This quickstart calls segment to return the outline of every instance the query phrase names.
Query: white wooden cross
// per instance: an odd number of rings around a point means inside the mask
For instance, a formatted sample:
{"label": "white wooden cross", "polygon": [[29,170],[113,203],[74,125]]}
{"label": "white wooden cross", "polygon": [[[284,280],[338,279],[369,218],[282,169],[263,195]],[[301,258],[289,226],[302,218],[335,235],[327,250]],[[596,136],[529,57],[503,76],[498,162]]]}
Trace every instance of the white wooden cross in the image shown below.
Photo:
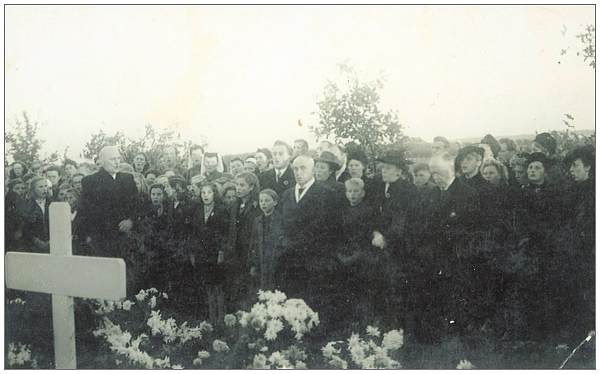
{"label": "white wooden cross", "polygon": [[126,297],[126,267],[123,259],[81,256],[72,256],[71,215],[69,203],[55,202],[50,205],[50,254],[8,252],[5,257],[6,284],[8,288],[52,294],[52,312],[54,336],[55,364],[57,369],[76,369],[76,364],[74,310],[73,297],[82,297],[99,299],[118,300]]}

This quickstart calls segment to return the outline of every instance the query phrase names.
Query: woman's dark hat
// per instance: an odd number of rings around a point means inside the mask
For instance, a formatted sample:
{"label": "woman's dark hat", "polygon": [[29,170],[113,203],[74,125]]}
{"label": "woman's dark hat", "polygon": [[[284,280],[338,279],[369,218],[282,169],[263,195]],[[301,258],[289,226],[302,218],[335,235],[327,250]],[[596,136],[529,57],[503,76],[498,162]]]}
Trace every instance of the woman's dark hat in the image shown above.
{"label": "woman's dark hat", "polygon": [[533,152],[535,153],[531,153],[527,159],[527,165],[529,165],[533,162],[539,162],[543,164],[546,170],[551,163],[551,161],[544,153],[540,152]]}
{"label": "woman's dark hat", "polygon": [[328,151],[323,151],[316,159],[315,157],[315,162],[323,162],[327,163],[331,165],[333,170],[338,170],[341,166],[341,164],[337,157],[332,153]]}
{"label": "woman's dark hat", "polygon": [[376,161],[388,164],[394,165],[402,169],[406,170],[413,162],[405,158],[405,152],[398,150],[391,150],[386,152],[383,156],[377,158]]}

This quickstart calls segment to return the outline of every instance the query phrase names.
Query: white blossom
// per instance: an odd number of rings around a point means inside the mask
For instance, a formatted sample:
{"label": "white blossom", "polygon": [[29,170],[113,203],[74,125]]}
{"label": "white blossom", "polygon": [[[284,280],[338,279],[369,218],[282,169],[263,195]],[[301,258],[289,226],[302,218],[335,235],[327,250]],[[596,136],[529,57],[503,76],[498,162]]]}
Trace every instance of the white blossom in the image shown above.
{"label": "white blossom", "polygon": [[228,314],[224,316],[224,322],[227,327],[232,327],[236,324],[237,320],[234,314]]}
{"label": "white blossom", "polygon": [[217,352],[228,352],[230,349],[226,342],[223,341],[218,339],[215,339],[213,342],[213,350]]}
{"label": "white blossom", "polygon": [[475,369],[475,367],[470,361],[466,360],[461,360],[458,364],[456,368],[457,369]]}

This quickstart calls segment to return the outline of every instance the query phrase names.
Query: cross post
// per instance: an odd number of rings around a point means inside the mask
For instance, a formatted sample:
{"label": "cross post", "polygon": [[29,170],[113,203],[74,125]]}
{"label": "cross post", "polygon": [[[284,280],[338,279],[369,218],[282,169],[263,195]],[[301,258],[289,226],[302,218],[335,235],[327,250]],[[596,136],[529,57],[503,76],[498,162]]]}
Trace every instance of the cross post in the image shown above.
{"label": "cross post", "polygon": [[57,369],[76,369],[75,325],[73,297],[81,297],[114,300],[126,298],[126,268],[123,259],[72,255],[71,214],[69,204],[62,202],[54,202],[49,206],[50,214],[49,222],[50,228],[50,254],[8,252],[5,257],[7,288],[52,294],[52,312],[54,339],[55,365]]}

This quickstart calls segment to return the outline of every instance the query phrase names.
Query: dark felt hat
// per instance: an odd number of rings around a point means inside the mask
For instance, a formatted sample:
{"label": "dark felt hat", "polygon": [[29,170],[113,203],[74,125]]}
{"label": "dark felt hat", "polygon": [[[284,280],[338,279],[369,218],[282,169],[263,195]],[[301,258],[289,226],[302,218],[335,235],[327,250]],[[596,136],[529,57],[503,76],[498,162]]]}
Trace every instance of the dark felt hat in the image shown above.
{"label": "dark felt hat", "polygon": [[323,162],[327,163],[331,165],[333,170],[338,170],[341,166],[341,164],[337,157],[332,153],[328,151],[323,151],[316,159],[315,157],[315,162]]}
{"label": "dark felt hat", "polygon": [[475,153],[479,155],[483,158],[485,152],[483,148],[476,145],[469,145],[462,148],[458,151],[457,159],[461,160],[469,154],[474,153]]}
{"label": "dark felt hat", "polygon": [[546,169],[547,169],[551,162],[551,161],[544,153],[540,152],[534,152],[529,155],[527,159],[527,165],[531,164],[533,162],[537,162],[535,161],[542,163]]}
{"label": "dark felt hat", "polygon": [[383,162],[383,163],[395,165],[402,169],[407,169],[409,165],[413,163],[413,162],[405,158],[405,152],[398,150],[391,150],[386,152],[383,156],[377,158],[376,161]]}

